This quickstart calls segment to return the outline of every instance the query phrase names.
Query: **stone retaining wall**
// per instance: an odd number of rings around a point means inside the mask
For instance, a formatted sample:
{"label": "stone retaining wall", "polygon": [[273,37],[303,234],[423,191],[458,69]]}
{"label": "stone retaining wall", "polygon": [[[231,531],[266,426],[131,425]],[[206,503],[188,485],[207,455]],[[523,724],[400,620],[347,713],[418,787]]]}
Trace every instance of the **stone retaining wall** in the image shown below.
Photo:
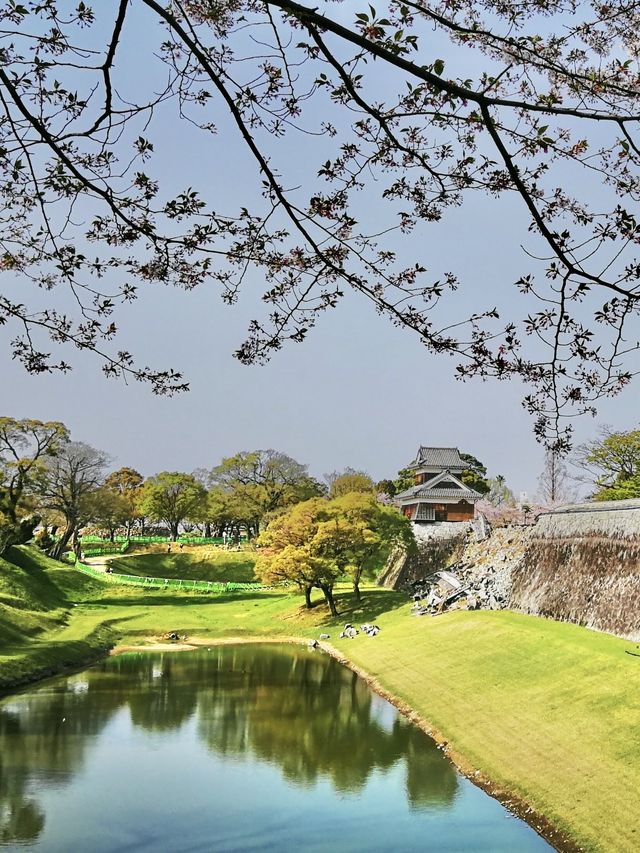
{"label": "stone retaining wall", "polygon": [[576,623],[640,641],[640,501],[621,501],[564,507],[540,517],[534,529],[523,559],[513,571],[510,608],[523,612]]}

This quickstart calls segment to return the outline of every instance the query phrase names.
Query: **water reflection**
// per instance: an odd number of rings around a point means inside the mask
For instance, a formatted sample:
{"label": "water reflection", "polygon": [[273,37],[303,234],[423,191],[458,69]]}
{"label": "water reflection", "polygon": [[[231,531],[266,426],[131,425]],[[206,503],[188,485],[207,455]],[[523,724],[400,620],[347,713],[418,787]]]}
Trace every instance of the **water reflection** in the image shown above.
{"label": "water reflection", "polygon": [[454,799],[459,781],[454,769],[422,732],[410,725],[351,672],[322,655],[291,647],[214,647],[204,652],[157,655],[129,655],[111,659],[79,675],[61,679],[0,703],[0,840],[5,843],[36,840],[45,826],[45,816],[31,784],[63,787],[82,769],[99,734],[118,711],[127,708],[134,727],[158,734],[179,730],[193,718],[200,742],[217,756],[247,757],[276,767],[291,784],[310,786],[326,778],[338,793],[360,792],[372,774],[404,762],[408,802],[414,808],[448,805]]}

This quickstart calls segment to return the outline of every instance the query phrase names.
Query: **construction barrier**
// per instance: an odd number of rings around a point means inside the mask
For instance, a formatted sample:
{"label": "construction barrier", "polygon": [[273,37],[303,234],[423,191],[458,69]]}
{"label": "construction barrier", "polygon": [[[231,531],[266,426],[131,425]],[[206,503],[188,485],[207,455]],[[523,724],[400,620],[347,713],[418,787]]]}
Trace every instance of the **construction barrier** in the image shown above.
{"label": "construction barrier", "polygon": [[[158,589],[179,589],[185,591],[192,591],[221,593],[241,591],[256,591],[270,588],[257,582],[217,582],[137,576],[121,574],[115,572],[107,573],[75,560],[75,567],[90,576],[95,577],[107,582]],[[70,553],[67,557],[75,556]]]}

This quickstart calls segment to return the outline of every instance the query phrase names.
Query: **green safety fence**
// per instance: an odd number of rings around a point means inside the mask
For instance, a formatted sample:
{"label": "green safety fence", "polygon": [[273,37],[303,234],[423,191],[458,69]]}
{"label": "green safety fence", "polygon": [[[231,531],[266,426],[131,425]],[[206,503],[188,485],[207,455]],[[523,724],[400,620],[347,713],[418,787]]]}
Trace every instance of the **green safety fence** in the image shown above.
{"label": "green safety fence", "polygon": [[67,554],[71,562],[75,562],[75,567],[85,573],[111,583],[139,586],[158,589],[180,589],[185,591],[214,592],[218,593],[225,592],[248,591],[264,590],[269,587],[258,583],[242,582],[216,582],[136,576],[114,573],[106,573],[75,560],[75,555]]}
{"label": "green safety fence", "polygon": [[[156,543],[168,543],[173,541],[169,536],[114,536],[114,543],[132,542],[132,544],[139,543],[151,544]],[[177,543],[194,544],[225,544],[225,540],[221,537],[208,537],[178,536]],[[81,538],[82,543],[105,543],[105,539],[96,535],[83,535]],[[240,541],[247,542],[246,537],[242,536]]]}
{"label": "green safety fence", "polygon": [[125,553],[129,546],[129,541],[125,541],[120,545],[105,545],[95,548],[90,547],[88,548],[82,548],[82,552],[85,557],[103,556],[113,554],[121,554]]}

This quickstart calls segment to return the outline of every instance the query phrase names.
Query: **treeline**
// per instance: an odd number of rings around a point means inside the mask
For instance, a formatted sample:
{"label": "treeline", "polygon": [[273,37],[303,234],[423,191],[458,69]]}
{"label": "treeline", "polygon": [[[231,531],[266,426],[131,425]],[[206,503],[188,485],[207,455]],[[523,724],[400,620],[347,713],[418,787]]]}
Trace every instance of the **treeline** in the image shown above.
{"label": "treeline", "polygon": [[119,533],[129,536],[161,531],[175,540],[181,532],[208,537],[257,537],[267,520],[284,509],[314,498],[335,497],[355,492],[375,493],[377,486],[366,473],[350,469],[328,475],[323,483],[309,475],[307,466],[276,450],[244,451],[223,459],[210,469],[199,469],[191,473],[164,471],[145,479],[133,466],[111,470],[109,454],[73,439],[63,423],[0,417],[0,554],[11,545],[28,541],[39,525],[38,543],[57,559],[68,549],[79,550],[79,533],[90,526],[112,540]]}

